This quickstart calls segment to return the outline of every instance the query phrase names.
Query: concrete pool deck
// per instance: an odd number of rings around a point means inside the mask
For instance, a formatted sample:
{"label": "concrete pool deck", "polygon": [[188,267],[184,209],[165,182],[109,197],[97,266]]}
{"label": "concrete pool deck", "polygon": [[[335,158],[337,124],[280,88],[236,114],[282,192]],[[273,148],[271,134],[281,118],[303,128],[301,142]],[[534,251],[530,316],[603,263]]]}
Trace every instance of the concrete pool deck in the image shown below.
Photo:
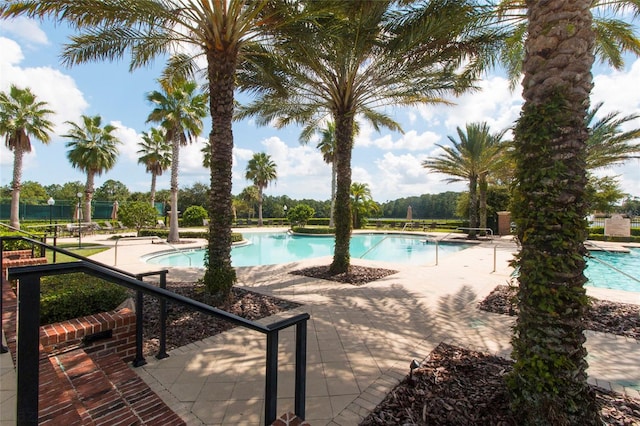
{"label": "concrete pool deck", "polygon": [[[498,285],[508,283],[512,270],[508,264],[517,248],[508,238],[493,240],[439,259],[438,265],[430,264],[420,266],[351,259],[354,264],[396,269],[398,273],[360,287],[288,274],[293,270],[308,266],[329,264],[330,257],[286,264],[237,268],[238,286],[301,303],[301,307],[279,314],[277,318],[286,318],[307,311],[311,316],[308,326],[306,419],[312,425],[357,425],[409,371],[409,364],[414,359],[422,361],[441,341],[509,357],[512,318],[478,310],[475,305]],[[168,359],[147,358],[148,364],[134,370],[190,425],[260,425],[263,414],[264,363],[265,338],[257,333],[238,328],[171,351]],[[590,382],[639,398],[638,388],[631,387],[640,383],[640,345],[635,340],[603,333],[586,331]],[[279,352],[278,413],[291,412],[293,405],[293,331],[281,333]],[[165,268],[140,262],[139,257],[152,251],[166,250],[166,246],[133,239],[128,243],[119,243],[116,267],[135,273]],[[2,354],[0,358],[2,384],[0,394],[2,426],[15,423],[11,416],[15,402],[15,374],[10,356]],[[588,294],[603,299],[640,304],[640,293],[588,288]],[[190,281],[201,277],[202,271],[196,268],[167,268],[169,281]],[[115,263],[115,248],[96,255],[94,259],[110,265]],[[83,241],[107,244],[105,235],[83,237]],[[202,246],[204,241],[195,241],[178,247]],[[276,318],[271,317],[260,322],[272,323]]]}

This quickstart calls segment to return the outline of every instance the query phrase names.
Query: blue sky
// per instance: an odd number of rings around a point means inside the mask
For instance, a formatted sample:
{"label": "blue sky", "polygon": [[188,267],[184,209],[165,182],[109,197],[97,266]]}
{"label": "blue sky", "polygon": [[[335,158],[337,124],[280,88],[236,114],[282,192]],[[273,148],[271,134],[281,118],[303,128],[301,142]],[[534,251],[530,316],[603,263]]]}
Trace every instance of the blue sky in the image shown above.
{"label": "blue sky", "polygon": [[[121,181],[132,191],[149,191],[151,177],[136,161],[141,132],[151,129],[145,122],[151,108],[146,99],[146,93],[158,89],[157,80],[164,63],[130,73],[126,62],[112,63],[92,63],[66,68],[60,62],[61,47],[69,33],[64,27],[20,18],[0,23],[0,91],[6,91],[11,84],[29,88],[56,113],[52,119],[56,126],[49,146],[32,139],[33,151],[24,157],[23,180],[37,181],[44,185],[74,181],[85,182],[86,175],[72,168],[66,156],[65,138],[59,137],[69,129],[64,121],[80,122],[80,115],[101,115],[104,122],[118,126],[117,135],[123,142],[116,167],[96,179],[96,188],[109,179]],[[429,172],[420,165],[422,161],[442,152],[435,144],[449,144],[447,135],[456,135],[456,126],[464,127],[467,122],[486,121],[495,132],[512,126],[518,116],[522,102],[519,87],[513,92],[508,89],[508,82],[498,73],[486,76],[480,84],[482,90],[450,99],[456,106],[425,106],[413,108],[391,108],[387,109],[402,126],[405,134],[386,131],[379,133],[363,123],[356,141],[353,156],[353,182],[368,183],[375,201],[382,202],[398,198],[450,190],[463,191],[466,187],[464,183],[446,184],[443,175]],[[251,183],[243,178],[247,162],[255,152],[266,152],[277,165],[278,180],[265,190],[265,195],[287,195],[296,199],[309,198],[325,200],[330,198],[330,167],[315,148],[316,140],[303,147],[298,141],[299,129],[294,127],[279,130],[271,127],[258,127],[250,120],[234,123],[233,193],[237,194]],[[624,70],[618,72],[599,65],[594,71],[595,86],[592,95],[592,104],[605,101],[601,113],[620,110],[624,115],[640,113],[640,60],[630,58]],[[210,121],[207,117],[204,132],[197,143],[181,150],[179,183],[182,188],[197,182],[209,184],[208,171],[202,167],[200,149],[210,129]],[[638,159],[598,174],[618,175],[623,191],[640,197],[640,174]],[[13,154],[2,145],[0,149],[0,186],[9,185],[12,178]],[[169,171],[158,178],[158,189],[169,189]],[[632,127],[640,127],[640,120],[636,120]]]}

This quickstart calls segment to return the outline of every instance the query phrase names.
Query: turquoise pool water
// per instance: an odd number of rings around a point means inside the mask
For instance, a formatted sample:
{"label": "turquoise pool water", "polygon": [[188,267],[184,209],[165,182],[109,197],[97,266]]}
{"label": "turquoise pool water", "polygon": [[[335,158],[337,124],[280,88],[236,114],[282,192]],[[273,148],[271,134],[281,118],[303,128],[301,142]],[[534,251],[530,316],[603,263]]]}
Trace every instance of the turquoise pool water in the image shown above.
{"label": "turquoise pool water", "polygon": [[[251,244],[232,248],[232,265],[238,267],[277,264],[292,262],[306,259],[333,255],[334,245],[334,238],[327,236],[301,236],[284,233],[245,233],[243,238]],[[436,248],[434,241],[425,243],[425,237],[379,234],[354,234],[351,239],[350,252],[352,258],[358,258],[415,264],[427,264],[435,262]],[[167,253],[149,257],[144,260],[148,263],[169,266],[203,266],[204,249],[183,251],[178,253]],[[438,257],[467,248],[469,244],[447,243],[438,243]]]}
{"label": "turquoise pool water", "polygon": [[640,292],[640,283],[631,277],[640,278],[640,249],[632,248],[629,253],[624,253],[592,251],[590,255],[599,260],[588,259],[585,274],[589,280],[586,285],[601,288],[606,288],[629,291]]}

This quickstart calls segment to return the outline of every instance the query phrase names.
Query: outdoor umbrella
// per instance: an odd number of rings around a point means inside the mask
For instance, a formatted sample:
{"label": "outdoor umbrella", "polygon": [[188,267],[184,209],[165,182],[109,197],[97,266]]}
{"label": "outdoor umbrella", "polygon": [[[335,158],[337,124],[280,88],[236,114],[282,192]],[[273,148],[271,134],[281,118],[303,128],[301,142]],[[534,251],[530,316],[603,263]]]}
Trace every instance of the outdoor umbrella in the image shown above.
{"label": "outdoor umbrella", "polygon": [[111,219],[113,220],[117,220],[118,211],[119,205],[118,201],[116,200],[113,204],[111,215]]}
{"label": "outdoor umbrella", "polygon": [[77,203],[74,210],[73,219],[74,221],[78,221],[83,219],[83,214],[82,209],[80,205],[80,203]]}
{"label": "outdoor umbrella", "polygon": [[412,207],[410,206],[408,206],[407,211],[407,220],[410,221],[412,220]]}

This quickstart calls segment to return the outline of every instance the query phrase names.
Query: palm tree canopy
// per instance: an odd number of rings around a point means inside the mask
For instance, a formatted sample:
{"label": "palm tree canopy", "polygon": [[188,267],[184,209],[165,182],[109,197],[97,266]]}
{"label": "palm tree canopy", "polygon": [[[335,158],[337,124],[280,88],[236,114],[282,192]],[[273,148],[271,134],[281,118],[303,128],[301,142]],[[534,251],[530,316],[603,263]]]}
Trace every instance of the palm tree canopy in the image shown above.
{"label": "palm tree canopy", "polygon": [[[405,7],[400,14],[393,1],[313,1],[305,4],[308,9],[332,9],[325,16],[312,22],[296,21],[280,33],[279,43],[270,48],[258,45],[260,55],[239,72],[240,87],[259,96],[254,102],[241,108],[236,117],[258,116],[259,125],[275,124],[280,128],[296,122],[304,126],[301,139],[305,140],[326,121],[334,118],[335,114],[358,114],[378,129],[384,127],[400,131],[400,125],[378,109],[386,105],[415,105],[429,103],[448,103],[442,95],[460,93],[472,85],[477,58],[483,51],[499,47],[500,35],[481,31],[479,23],[481,14],[475,11],[471,1],[451,2],[427,2],[424,9]],[[458,72],[465,63],[467,72]]]}
{"label": "palm tree canopy", "polygon": [[253,181],[255,186],[260,189],[266,188],[269,184],[271,182],[277,179],[276,164],[272,161],[270,156],[265,153],[256,153],[248,162],[245,175],[246,179]]}
{"label": "palm tree canopy", "polygon": [[37,101],[37,97],[29,88],[21,89],[14,85],[10,85],[9,93],[4,92],[0,92],[0,135],[5,135],[5,144],[10,150],[14,150],[19,146],[23,152],[31,152],[31,146],[30,135],[46,144],[50,141],[50,137],[49,132],[53,132],[53,124],[45,117],[55,112],[46,108],[47,103]]}
{"label": "palm tree canopy", "polygon": [[67,156],[73,166],[84,172],[100,175],[104,172],[112,169],[116,162],[119,153],[117,145],[122,142],[113,134],[117,127],[109,124],[102,126],[102,118],[98,115],[92,117],[84,115],[82,117],[82,126],[72,122],[65,122],[72,127],[63,137],[71,140],[65,144],[69,149]]}
{"label": "palm tree canopy", "polygon": [[147,172],[153,173],[158,176],[168,169],[171,163],[171,145],[166,141],[165,132],[162,128],[153,128],[148,132],[142,132],[142,141],[137,145],[141,148],[137,152],[140,156],[137,163],[145,165]]}
{"label": "palm tree canopy", "polygon": [[193,53],[175,56],[170,64],[173,69],[167,74],[174,75],[179,68],[183,73],[188,68],[194,69],[195,60],[210,51],[233,52],[243,55],[243,45],[255,41],[265,34],[258,29],[267,26],[273,26],[283,16],[280,3],[267,0],[246,1],[242,0],[213,1],[191,0],[150,0],[146,1],[96,0],[78,2],[73,0],[10,0],[0,7],[0,17],[15,17],[23,15],[33,18],[49,18],[59,22],[66,22],[79,31],[63,49],[63,63],[67,66],[86,62],[119,59],[129,54],[129,66],[131,70],[148,65],[159,56],[178,50],[178,45]]}
{"label": "palm tree canopy", "polygon": [[466,181],[489,173],[496,164],[505,145],[501,143],[505,130],[496,134],[491,134],[488,123],[467,123],[466,132],[457,126],[458,141],[451,136],[447,136],[453,146],[445,146],[437,144],[444,152],[437,157],[423,161],[423,167],[450,176],[444,180],[450,182]]}
{"label": "palm tree canopy", "polygon": [[586,121],[589,133],[587,141],[587,169],[591,170],[620,164],[632,158],[639,158],[640,148],[640,128],[636,128],[626,131],[621,130],[622,126],[640,117],[640,114],[633,114],[620,117],[618,112],[612,112],[599,119],[594,121],[597,114],[603,103],[599,103],[587,112]]}
{"label": "palm tree canopy", "polygon": [[148,117],[147,122],[159,123],[165,130],[166,141],[179,141],[180,145],[185,145],[192,142],[202,130],[203,126],[202,120],[206,115],[207,95],[199,92],[197,82],[178,79],[169,84],[164,85],[165,92],[153,91],[147,95],[147,99],[153,104],[154,108]]}

